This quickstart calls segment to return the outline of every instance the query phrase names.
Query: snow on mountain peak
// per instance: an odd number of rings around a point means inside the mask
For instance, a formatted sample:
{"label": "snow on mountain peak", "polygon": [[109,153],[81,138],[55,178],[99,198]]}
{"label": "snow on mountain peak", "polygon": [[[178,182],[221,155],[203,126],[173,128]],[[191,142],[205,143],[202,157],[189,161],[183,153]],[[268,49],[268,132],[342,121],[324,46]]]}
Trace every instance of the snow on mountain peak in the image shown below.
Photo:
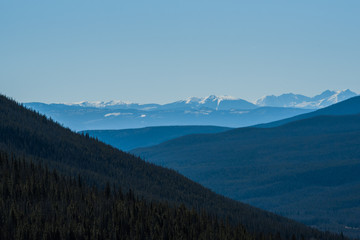
{"label": "snow on mountain peak", "polygon": [[111,106],[122,105],[127,105],[131,104],[131,103],[118,100],[112,100],[107,102],[103,101],[85,101],[70,103],[65,103],[65,105],[74,106],[88,107],[103,108]]}
{"label": "snow on mountain peak", "polygon": [[348,99],[348,98],[356,96],[357,94],[353,92],[348,89],[346,89],[344,90],[336,91],[327,101],[331,104],[332,104]]}
{"label": "snow on mountain peak", "polygon": [[210,96],[202,98],[203,99],[199,102],[203,104],[207,102],[217,102],[219,104],[221,101],[226,100],[237,100],[236,98],[229,96],[222,96],[210,95]]}
{"label": "snow on mountain peak", "polygon": [[300,94],[286,93],[278,96],[272,95],[264,96],[260,98],[253,103],[248,102],[248,101],[230,96],[222,96],[210,95],[206,97],[190,97],[184,100],[162,105],[158,104],[141,104],[126,102],[118,100],[106,101],[85,101],[73,103],[68,103],[65,105],[85,107],[106,108],[116,109],[117,108],[130,108],[146,110],[147,109],[151,110],[164,107],[171,108],[175,106],[178,108],[208,108],[218,110],[243,109],[251,109],[264,106],[277,107],[285,107],[304,108],[315,109],[325,107],[334,104],[352,97],[357,96],[357,94],[348,89],[336,91],[327,90],[313,97],[308,97]]}
{"label": "snow on mountain peak", "polygon": [[336,91],[327,90],[318,95],[311,97],[304,96],[304,95],[289,93],[278,96],[271,95],[269,96],[265,96],[259,99],[255,103],[256,105],[261,106],[284,107],[289,107],[308,108],[315,109],[325,107],[334,104],[352,97],[357,96],[356,92],[353,92],[348,89],[344,90]]}
{"label": "snow on mountain peak", "polygon": [[179,101],[181,102],[185,102],[187,104],[193,103],[197,103],[201,101],[201,98],[195,97],[192,97],[188,98],[184,101]]}

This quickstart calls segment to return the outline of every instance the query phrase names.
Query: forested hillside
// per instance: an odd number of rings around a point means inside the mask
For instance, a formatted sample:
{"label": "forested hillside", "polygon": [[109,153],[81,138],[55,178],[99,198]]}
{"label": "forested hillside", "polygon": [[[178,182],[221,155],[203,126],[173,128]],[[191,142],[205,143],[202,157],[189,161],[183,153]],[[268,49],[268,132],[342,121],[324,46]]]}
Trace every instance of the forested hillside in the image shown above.
{"label": "forested hillside", "polygon": [[[18,159],[5,153],[0,153],[0,239],[83,239],[193,239],[237,239],[250,240],[256,238],[251,235],[240,225],[234,226],[205,213],[199,214],[195,211],[186,209],[183,205],[176,207],[163,203],[150,202],[137,198],[132,191],[125,193],[108,185],[102,190],[87,186],[80,177],[74,178],[65,177],[54,170],[50,171],[40,165],[29,162],[24,159]],[[259,235],[259,239],[271,237]]]}
{"label": "forested hillside", "polygon": [[341,237],[318,231],[296,222],[227,198],[220,196],[173,171],[148,163],[137,157],[123,152],[89,137],[75,133],[40,115],[23,107],[17,103],[3,96],[0,96],[0,150],[37,162],[41,162],[51,169],[56,169],[61,174],[75,177],[80,174],[86,183],[103,187],[108,182],[117,188],[121,187],[125,192],[132,188],[135,194],[149,201],[166,201],[170,204],[182,204],[197,211],[205,210],[223,219],[227,218],[230,223],[236,224],[241,223],[251,233],[280,233],[283,239],[291,238],[294,233],[297,238],[302,235],[306,238],[315,237],[325,239],[337,239]]}

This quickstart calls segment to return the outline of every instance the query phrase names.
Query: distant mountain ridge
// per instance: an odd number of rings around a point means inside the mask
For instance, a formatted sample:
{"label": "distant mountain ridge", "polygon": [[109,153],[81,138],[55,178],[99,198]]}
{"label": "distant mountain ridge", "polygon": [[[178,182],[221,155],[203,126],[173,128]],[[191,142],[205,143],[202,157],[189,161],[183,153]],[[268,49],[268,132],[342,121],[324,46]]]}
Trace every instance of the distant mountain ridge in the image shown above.
{"label": "distant mountain ridge", "polygon": [[[227,96],[218,97],[214,95],[203,98],[194,97],[179,101],[162,105],[153,103],[149,104],[142,104],[119,101],[99,102],[85,102],[61,104],[49,104],[33,102],[23,104],[29,108],[35,110],[76,131],[89,130],[123,129],[159,126],[192,125],[206,125],[230,127],[242,127],[267,123],[311,112],[323,106],[343,100],[355,94],[349,90],[343,91],[326,91],[321,94],[311,98],[313,102],[308,102],[305,105],[304,99],[311,99],[301,95],[287,94],[277,97],[273,96],[268,98],[264,98],[260,104],[265,105],[279,105],[282,107],[272,106],[259,106],[242,99],[238,99]],[[297,104],[292,104],[295,98],[299,100]],[[300,107],[301,103],[304,106],[316,106],[306,108]],[[284,106],[294,105],[298,107],[285,107]],[[282,102],[282,105],[276,102]],[[273,99],[272,103],[269,99]]]}
{"label": "distant mountain ridge", "polygon": [[212,95],[205,97],[192,97],[182,100],[161,105],[156,103],[144,104],[126,102],[118,100],[114,100],[106,102],[102,101],[85,101],[74,103],[63,103],[66,105],[83,107],[110,108],[139,109],[137,110],[151,109],[187,108],[208,108],[218,110],[243,109],[253,109],[257,107],[262,107],[266,106],[273,107],[307,108],[314,109],[322,108],[342,101],[358,95],[358,94],[348,89],[344,90],[327,90],[313,97],[309,97],[301,94],[288,93],[277,96],[273,95],[268,95],[258,99],[253,103],[246,100],[229,96],[218,96]]}
{"label": "distant mountain ridge", "polygon": [[257,107],[256,105],[247,101],[242,99],[238,99],[230,96],[220,96],[210,95],[210,96],[202,98],[192,97],[185,100],[178,101],[176,102],[163,105],[163,107],[167,108],[176,106],[182,108],[198,108],[196,109],[204,108],[208,108],[216,110],[220,110],[243,109],[253,109]]}
{"label": "distant mountain ridge", "polygon": [[72,106],[85,107],[98,108],[121,109],[135,109],[142,110],[157,109],[161,110],[166,109],[193,109],[208,108],[218,110],[243,109],[253,109],[257,107],[256,105],[247,101],[242,99],[238,99],[230,96],[219,96],[211,95],[203,98],[193,97],[187,98],[187,99],[165,104],[161,105],[156,103],[144,104],[134,103],[117,100],[107,101],[108,102],[100,101],[85,101],[73,103],[59,103],[65,105]]}

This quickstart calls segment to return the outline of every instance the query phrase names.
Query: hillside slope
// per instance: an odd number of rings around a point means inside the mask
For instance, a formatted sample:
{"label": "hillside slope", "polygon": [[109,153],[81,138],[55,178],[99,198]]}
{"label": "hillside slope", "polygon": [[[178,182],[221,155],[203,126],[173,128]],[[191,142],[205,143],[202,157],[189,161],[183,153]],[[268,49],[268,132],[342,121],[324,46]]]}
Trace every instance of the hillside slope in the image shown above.
{"label": "hillside slope", "polygon": [[80,132],[88,135],[92,137],[97,138],[101,141],[111,145],[121,150],[126,151],[137,148],[142,147],[146,147],[156,145],[169,140],[179,137],[191,134],[195,134],[216,133],[223,132],[231,129],[231,128],[212,126],[162,126],[160,127],[149,127],[137,129],[111,130],[88,130]]}
{"label": "hillside slope", "polygon": [[216,134],[198,135],[187,136],[172,140],[153,147],[134,150],[134,154],[139,155],[148,161],[176,170],[193,180],[223,195],[252,204],[258,207],[276,212],[303,222],[309,225],[337,232],[342,231],[355,236],[359,236],[360,222],[358,217],[360,213],[360,147],[360,115],[350,115],[348,116],[322,116],[294,122],[275,128],[242,128]]}
{"label": "hillside slope", "polygon": [[50,168],[56,168],[60,173],[73,176],[81,175],[87,183],[103,186],[107,181],[126,191],[131,188],[136,194],[149,200],[166,201],[171,204],[178,204],[182,203],[189,207],[198,210],[204,209],[222,218],[228,217],[230,222],[243,224],[248,231],[259,233],[280,233],[285,239],[290,238],[294,232],[298,238],[302,235],[307,238],[314,237],[326,239],[339,239],[339,237],[317,231],[299,223],[227,198],[220,196],[173,171],[146,162],[138,158],[90,138],[73,132],[64,128],[43,116],[29,110],[3,96],[0,96],[0,150],[15,154],[45,164]]}

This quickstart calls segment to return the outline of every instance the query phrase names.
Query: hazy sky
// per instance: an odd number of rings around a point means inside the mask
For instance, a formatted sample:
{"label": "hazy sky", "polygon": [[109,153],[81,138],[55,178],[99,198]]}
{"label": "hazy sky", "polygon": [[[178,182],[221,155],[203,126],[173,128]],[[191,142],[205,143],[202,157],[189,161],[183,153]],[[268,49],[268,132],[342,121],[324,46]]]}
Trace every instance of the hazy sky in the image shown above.
{"label": "hazy sky", "polygon": [[20,1],[0,0],[0,92],[19,101],[68,102],[87,100],[127,100],[140,103],[151,102],[165,103],[192,96],[225,95],[254,100],[264,95],[292,92],[312,96],[326,89],[337,90],[348,88],[360,94],[360,1],[319,0],[299,1],[212,1],[208,0],[174,1],[91,1],[67,0],[55,1]]}

